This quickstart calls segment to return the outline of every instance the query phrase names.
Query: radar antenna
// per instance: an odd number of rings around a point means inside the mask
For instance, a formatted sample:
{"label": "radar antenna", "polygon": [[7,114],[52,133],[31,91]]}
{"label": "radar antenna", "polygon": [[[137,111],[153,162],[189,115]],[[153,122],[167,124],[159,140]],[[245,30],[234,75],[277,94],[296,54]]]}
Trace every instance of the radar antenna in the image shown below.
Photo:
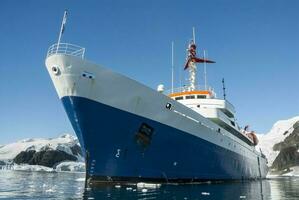
{"label": "radar antenna", "polygon": [[196,78],[196,74],[197,70],[196,63],[215,63],[214,61],[208,60],[204,58],[200,58],[196,57],[196,53],[195,34],[195,29],[193,26],[193,38],[190,42],[187,50],[188,54],[185,65],[184,69],[185,71],[188,67],[189,69],[189,78],[190,84],[188,89],[189,91],[193,91],[195,90]]}
{"label": "radar antenna", "polygon": [[222,82],[223,89],[222,87],[223,91],[223,97],[225,101],[226,99],[226,94],[225,81],[223,77]]}

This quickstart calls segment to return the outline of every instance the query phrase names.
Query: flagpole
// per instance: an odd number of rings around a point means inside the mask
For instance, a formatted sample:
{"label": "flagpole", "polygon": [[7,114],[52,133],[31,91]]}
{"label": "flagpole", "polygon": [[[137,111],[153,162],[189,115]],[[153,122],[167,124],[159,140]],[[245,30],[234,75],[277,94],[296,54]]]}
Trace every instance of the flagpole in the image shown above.
{"label": "flagpole", "polygon": [[57,44],[57,48],[56,53],[57,53],[60,43],[63,31],[64,31],[64,27],[66,22],[67,12],[67,10],[65,10],[64,13],[61,25],[61,27],[58,40]]}
{"label": "flagpole", "polygon": [[193,40],[194,44],[196,44],[195,37],[195,27],[192,28],[193,32]]}
{"label": "flagpole", "polygon": [[[207,90],[207,75],[206,66],[206,62],[204,62],[204,78],[205,86],[205,90]],[[204,55],[204,59],[206,59],[206,52],[205,49],[203,53],[204,53],[203,57]]]}

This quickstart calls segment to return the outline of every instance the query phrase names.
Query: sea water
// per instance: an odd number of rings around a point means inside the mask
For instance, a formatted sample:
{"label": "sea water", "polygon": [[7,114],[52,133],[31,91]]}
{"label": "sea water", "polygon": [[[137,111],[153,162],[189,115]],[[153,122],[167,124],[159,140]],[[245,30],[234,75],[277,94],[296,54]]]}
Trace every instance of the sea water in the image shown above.
{"label": "sea water", "polygon": [[284,200],[299,199],[299,177],[277,177],[259,181],[221,182],[213,183],[209,182],[193,184],[152,184],[150,185],[141,183],[137,184],[117,185],[103,185],[95,187],[85,187],[85,173],[67,173],[45,172],[32,172],[20,171],[0,170],[0,199],[120,199],[124,200],[139,199],[150,199],[191,200],[195,199],[202,200],[209,199],[214,200],[221,199],[229,199],[227,200],[240,199],[261,200],[265,199]]}

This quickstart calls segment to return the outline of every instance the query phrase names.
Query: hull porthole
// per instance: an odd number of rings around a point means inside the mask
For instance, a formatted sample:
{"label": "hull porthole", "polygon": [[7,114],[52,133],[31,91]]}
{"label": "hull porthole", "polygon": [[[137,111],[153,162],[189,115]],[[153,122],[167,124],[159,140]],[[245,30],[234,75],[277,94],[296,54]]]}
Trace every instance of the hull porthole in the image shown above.
{"label": "hull porthole", "polygon": [[53,66],[52,68],[52,72],[56,75],[59,75],[60,71],[58,67],[57,66]]}

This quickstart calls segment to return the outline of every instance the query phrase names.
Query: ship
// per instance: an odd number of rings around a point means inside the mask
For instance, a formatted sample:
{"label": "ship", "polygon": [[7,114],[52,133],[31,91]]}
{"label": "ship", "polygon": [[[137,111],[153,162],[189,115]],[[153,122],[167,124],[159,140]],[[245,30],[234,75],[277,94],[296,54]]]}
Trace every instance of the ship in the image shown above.
{"label": "ship", "polygon": [[190,72],[189,85],[164,91],[164,85],[159,85],[157,89],[153,89],[139,82],[105,67],[89,61],[85,58],[85,48],[69,43],[61,43],[59,38],[59,42],[49,47],[45,61],[45,65],[64,108],[81,145],[86,162],[86,176],[89,182],[151,182],[190,182],[228,180],[261,179],[265,178],[268,170],[266,158],[262,152],[256,149],[257,138],[254,132],[240,128],[236,120],[234,106],[225,98],[217,98],[215,91],[206,85],[196,85],[197,63],[214,63],[213,61],[196,57],[196,50],[195,39],[189,43],[185,68]]}

